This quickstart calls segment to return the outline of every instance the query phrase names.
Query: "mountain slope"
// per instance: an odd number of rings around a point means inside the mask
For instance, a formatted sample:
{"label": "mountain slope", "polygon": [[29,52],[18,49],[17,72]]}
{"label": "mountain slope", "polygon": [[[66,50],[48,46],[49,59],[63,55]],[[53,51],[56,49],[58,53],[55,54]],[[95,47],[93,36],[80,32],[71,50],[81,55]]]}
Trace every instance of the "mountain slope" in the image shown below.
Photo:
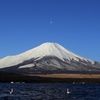
{"label": "mountain slope", "polygon": [[74,53],[66,49],[60,45],[56,43],[45,43],[37,47],[23,53],[15,56],[9,56],[4,58],[0,60],[0,68],[1,70],[12,71],[12,70],[19,73],[19,72],[22,73],[57,73],[61,72],[76,71],[99,71],[100,69],[100,63],[98,62],[96,62],[92,60],[87,59],[78,55],[77,55]]}

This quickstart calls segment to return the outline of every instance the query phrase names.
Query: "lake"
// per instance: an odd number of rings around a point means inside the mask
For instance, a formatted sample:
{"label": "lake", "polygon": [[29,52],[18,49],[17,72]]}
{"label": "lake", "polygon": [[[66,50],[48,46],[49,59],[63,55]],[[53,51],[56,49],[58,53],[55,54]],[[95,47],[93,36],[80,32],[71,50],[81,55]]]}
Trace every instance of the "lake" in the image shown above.
{"label": "lake", "polygon": [[[72,84],[60,83],[62,84],[58,83],[12,83],[14,84],[8,83],[0,83],[0,100],[100,100],[100,84]],[[11,94],[10,95],[11,90],[13,90]],[[71,93],[67,93],[67,89],[69,92]]]}

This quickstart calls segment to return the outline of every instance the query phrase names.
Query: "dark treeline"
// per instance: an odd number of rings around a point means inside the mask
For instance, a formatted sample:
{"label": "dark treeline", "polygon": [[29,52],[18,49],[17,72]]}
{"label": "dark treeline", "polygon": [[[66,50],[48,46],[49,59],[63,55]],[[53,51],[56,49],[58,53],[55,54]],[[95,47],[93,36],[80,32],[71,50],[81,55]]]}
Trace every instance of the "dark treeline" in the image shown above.
{"label": "dark treeline", "polygon": [[32,83],[80,83],[95,84],[100,84],[100,79],[99,78],[93,79],[95,78],[49,78],[34,76],[28,76],[17,74],[4,72],[0,72],[0,82],[2,82],[2,83],[6,82],[10,83],[11,81],[15,82],[19,82]]}

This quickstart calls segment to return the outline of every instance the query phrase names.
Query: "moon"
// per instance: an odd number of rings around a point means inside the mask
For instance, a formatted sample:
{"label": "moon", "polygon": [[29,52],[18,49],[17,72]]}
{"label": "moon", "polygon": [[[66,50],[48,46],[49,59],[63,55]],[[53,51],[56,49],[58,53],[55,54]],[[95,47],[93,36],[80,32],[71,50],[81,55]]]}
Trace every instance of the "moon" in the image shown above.
{"label": "moon", "polygon": [[54,22],[50,21],[50,25],[51,24]]}

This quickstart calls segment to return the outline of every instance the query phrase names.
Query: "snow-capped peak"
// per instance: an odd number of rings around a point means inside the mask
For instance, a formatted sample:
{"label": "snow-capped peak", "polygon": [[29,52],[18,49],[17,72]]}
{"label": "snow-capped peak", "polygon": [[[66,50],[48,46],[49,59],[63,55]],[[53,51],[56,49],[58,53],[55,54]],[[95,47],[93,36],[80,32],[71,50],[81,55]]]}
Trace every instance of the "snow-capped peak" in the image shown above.
{"label": "snow-capped peak", "polygon": [[44,43],[39,46],[25,52],[15,56],[9,56],[2,59],[0,59],[0,68],[6,67],[8,66],[12,66],[20,63],[26,60],[28,60],[32,58],[36,58],[40,59],[44,57],[45,56],[53,56],[57,57],[62,60],[64,61],[64,59],[68,59],[69,61],[73,59],[77,61],[79,61],[79,59],[82,60],[84,60],[88,62],[89,60],[93,65],[94,63],[94,61],[87,59],[83,57],[79,56],[72,52],[66,49],[60,45],[56,43],[52,43],[49,42],[45,43]]}

